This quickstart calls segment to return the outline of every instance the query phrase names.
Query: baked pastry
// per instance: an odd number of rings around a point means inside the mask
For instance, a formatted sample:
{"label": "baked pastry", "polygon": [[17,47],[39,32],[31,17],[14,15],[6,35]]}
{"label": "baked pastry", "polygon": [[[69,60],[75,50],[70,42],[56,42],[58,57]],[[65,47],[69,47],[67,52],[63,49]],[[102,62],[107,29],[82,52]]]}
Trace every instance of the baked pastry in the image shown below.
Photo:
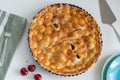
{"label": "baked pastry", "polygon": [[102,47],[100,32],[100,30],[96,21],[89,13],[84,10],[80,8],[73,5],[67,4],[56,4],[54,5],[45,7],[45,8],[38,13],[32,21],[29,32],[29,42],[30,48],[34,57],[42,67],[54,73],[61,75],[74,75],[87,71],[97,60],[101,53]]}

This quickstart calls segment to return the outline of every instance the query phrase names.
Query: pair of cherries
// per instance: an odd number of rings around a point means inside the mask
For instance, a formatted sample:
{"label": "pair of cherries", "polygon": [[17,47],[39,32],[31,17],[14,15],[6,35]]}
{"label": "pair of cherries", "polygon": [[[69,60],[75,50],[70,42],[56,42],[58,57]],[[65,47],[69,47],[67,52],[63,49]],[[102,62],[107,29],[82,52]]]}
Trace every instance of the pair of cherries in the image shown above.
{"label": "pair of cherries", "polygon": [[[35,65],[28,65],[28,69],[27,71],[27,69],[25,68],[21,68],[20,73],[24,76],[26,76],[28,73],[28,70],[31,71],[29,72],[34,72],[36,68]],[[35,80],[42,80],[42,76],[39,74],[35,74],[34,77]]]}

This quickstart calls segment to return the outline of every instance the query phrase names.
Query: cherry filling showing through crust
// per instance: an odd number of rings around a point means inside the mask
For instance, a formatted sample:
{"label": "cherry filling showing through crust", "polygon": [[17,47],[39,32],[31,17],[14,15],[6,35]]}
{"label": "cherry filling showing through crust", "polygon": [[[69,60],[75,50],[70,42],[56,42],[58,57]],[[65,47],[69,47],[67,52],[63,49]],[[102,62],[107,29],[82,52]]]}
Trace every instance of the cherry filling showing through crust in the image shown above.
{"label": "cherry filling showing through crust", "polygon": [[79,59],[81,57],[78,55],[75,56]]}
{"label": "cherry filling showing through crust", "polygon": [[75,48],[75,47],[72,43],[71,45],[71,49],[74,50]]}
{"label": "cherry filling showing through crust", "polygon": [[55,23],[53,24],[56,29],[58,28],[58,24]]}

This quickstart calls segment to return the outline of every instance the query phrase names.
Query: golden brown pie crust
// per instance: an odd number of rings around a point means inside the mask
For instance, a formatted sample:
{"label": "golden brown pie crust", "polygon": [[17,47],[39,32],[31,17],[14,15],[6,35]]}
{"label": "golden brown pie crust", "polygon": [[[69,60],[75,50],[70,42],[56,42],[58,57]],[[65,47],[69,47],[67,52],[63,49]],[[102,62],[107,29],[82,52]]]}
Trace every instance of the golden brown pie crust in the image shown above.
{"label": "golden brown pie crust", "polygon": [[54,4],[56,5],[48,6],[39,12],[32,21],[29,32],[29,44],[33,55],[35,59],[36,60],[37,60],[42,67],[54,73],[62,75],[74,75],[87,71],[96,61],[100,55],[101,54],[102,46],[101,41],[100,30],[96,21],[93,17],[84,10],[78,7],[68,4]]}

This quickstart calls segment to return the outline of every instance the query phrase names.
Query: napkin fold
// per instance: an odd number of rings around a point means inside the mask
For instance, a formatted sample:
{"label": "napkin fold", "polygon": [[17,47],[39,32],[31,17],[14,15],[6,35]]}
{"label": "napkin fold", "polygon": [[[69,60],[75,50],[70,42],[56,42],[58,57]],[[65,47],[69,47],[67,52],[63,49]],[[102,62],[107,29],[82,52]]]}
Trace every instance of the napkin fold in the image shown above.
{"label": "napkin fold", "polygon": [[[5,58],[5,62],[3,66],[1,67],[0,68],[0,80],[4,80],[5,75],[7,71],[11,61],[16,49],[19,42],[21,38],[23,33],[24,33],[25,26],[27,21],[26,19],[20,16],[13,14],[0,10],[0,55],[1,57],[1,52],[3,47],[3,43],[5,39],[4,36],[5,31],[5,27],[10,26],[8,25],[12,25],[13,29],[12,30],[11,36],[8,40],[6,49]],[[10,20],[13,20],[11,21],[10,22],[12,23],[9,23],[9,19]],[[12,19],[11,18],[12,15]]]}

